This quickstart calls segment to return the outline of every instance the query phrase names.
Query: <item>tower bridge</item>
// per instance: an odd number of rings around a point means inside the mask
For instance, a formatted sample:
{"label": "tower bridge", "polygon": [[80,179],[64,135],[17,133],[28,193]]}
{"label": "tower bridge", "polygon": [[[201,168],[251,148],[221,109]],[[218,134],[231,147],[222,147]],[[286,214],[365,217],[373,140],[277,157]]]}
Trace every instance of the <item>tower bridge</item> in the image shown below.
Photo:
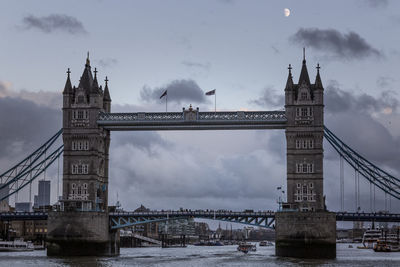
{"label": "tower bridge", "polygon": [[[383,221],[396,222],[400,221],[400,214],[363,213],[329,212],[325,204],[323,185],[323,141],[324,137],[350,165],[373,185],[400,200],[400,180],[387,173],[367,160],[345,144],[324,125],[324,92],[318,64],[315,82],[311,84],[304,56],[298,83],[294,83],[290,64],[285,90],[285,104],[284,111],[264,111],[204,112],[190,106],[180,112],[154,112],[112,113],[110,91],[106,77],[104,88],[97,82],[97,69],[92,73],[88,57],[78,86],[72,86],[69,68],[63,94],[63,129],[38,149],[12,168],[0,175],[0,189],[10,186],[11,192],[6,197],[16,193],[34,180],[58,158],[63,154],[63,186],[61,204],[61,211],[45,213],[1,214],[0,219],[5,220],[48,218],[47,251],[48,255],[119,255],[119,228],[155,221],[161,221],[192,217],[213,219],[269,227],[276,226],[276,255],[281,256],[334,258],[336,254],[335,239],[337,220],[354,221]],[[282,204],[283,210],[276,212],[245,213],[241,212],[210,212],[206,211],[184,212],[180,211],[168,212],[156,211],[148,213],[108,213],[109,156],[110,136],[112,131],[215,130],[252,130],[284,129],[286,137],[287,202]],[[53,149],[54,142],[62,133],[63,145]]]}

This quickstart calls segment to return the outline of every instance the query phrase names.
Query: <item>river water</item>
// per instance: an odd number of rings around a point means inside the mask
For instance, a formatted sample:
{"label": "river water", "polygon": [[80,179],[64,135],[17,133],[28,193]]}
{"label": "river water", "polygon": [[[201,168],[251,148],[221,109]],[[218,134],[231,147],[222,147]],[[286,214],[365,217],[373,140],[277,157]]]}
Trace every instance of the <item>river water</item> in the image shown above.
{"label": "river water", "polygon": [[285,258],[279,258],[274,256],[274,247],[261,247],[257,246],[257,251],[246,254],[236,251],[237,246],[203,247],[189,246],[185,248],[160,248],[156,247],[142,248],[122,248],[120,257],[100,257],[48,258],[45,251],[21,252],[8,253],[0,252],[0,266],[10,266],[14,267],[21,266],[100,266],[172,266],[176,267],[201,266],[297,266],[370,266],[378,267],[383,266],[400,266],[400,252],[386,253],[377,253],[372,250],[359,249],[353,244],[353,248],[348,248],[349,244],[337,244],[337,258],[334,260],[304,260]]}

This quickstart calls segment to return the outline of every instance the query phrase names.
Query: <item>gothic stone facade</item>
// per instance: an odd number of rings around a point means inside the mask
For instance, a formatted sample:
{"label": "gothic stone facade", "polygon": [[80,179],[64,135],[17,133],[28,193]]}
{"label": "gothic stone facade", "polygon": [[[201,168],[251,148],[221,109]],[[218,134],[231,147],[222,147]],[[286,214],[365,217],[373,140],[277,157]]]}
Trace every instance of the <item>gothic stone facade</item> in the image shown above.
{"label": "gothic stone facade", "polygon": [[321,211],[325,209],[323,190],[323,158],[324,110],[323,91],[324,91],[319,73],[319,64],[317,68],[317,75],[314,84],[311,85],[308,73],[305,59],[304,57],[298,84],[294,84],[290,64],[289,67],[289,74],[285,90],[285,107],[287,119],[286,135],[287,145],[287,200],[289,208],[304,211]]}
{"label": "gothic stone facade", "polygon": [[63,173],[63,204],[64,210],[74,210],[87,211],[92,210],[103,211],[107,211],[108,191],[108,170],[110,135],[109,131],[103,129],[97,126],[97,119],[99,112],[110,112],[111,101],[107,81],[107,77],[104,90],[98,85],[97,78],[97,70],[94,71],[94,78],[91,69],[89,56],[86,61],[85,67],[78,87],[72,87],[70,79],[70,72],[68,69],[68,75],[65,87],[63,93],[63,134],[64,150]]}

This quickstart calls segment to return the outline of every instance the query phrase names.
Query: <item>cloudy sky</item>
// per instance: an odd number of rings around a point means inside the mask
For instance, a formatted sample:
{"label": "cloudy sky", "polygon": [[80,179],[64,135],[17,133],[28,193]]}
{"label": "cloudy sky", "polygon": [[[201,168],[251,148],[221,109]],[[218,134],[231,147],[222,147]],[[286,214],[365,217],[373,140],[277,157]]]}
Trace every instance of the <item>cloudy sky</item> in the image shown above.
{"label": "cloudy sky", "polygon": [[[316,74],[315,65],[320,62],[322,79],[325,89],[325,124],[348,144],[373,162],[400,177],[399,73],[400,51],[400,2],[392,0],[309,1],[180,0],[104,1],[2,1],[0,5],[0,128],[0,170],[6,170],[54,134],[61,126],[61,94],[65,81],[67,68],[71,68],[72,84],[77,85],[85,63],[86,53],[90,50],[91,66],[97,68],[101,81],[108,75],[112,102],[112,110],[125,112],[163,111],[166,105],[158,97],[168,88],[169,111],[178,111],[191,104],[203,111],[212,110],[214,106],[213,97],[204,96],[205,91],[217,89],[217,110],[282,110],[288,63],[292,63],[295,82],[298,78],[301,66],[302,48],[306,47],[307,66],[313,82]],[[198,209],[203,208],[240,210],[244,209],[267,210],[277,208],[278,186],[285,186],[286,172],[286,141],[282,130],[262,131],[136,132],[112,132],[110,179],[110,202],[114,204],[118,197],[125,209],[131,210],[142,204],[153,209],[184,208]],[[339,188],[339,160],[330,145],[325,142],[325,191],[329,210],[340,209]],[[354,210],[354,171],[346,167],[346,210]],[[369,211],[369,185],[361,179],[361,210]],[[377,209],[384,209],[384,195],[377,191]],[[56,167],[46,173],[57,185]],[[19,200],[29,200],[26,192],[19,194]],[[284,8],[290,8],[290,16],[284,16]],[[392,199],[392,211],[400,203]]]}

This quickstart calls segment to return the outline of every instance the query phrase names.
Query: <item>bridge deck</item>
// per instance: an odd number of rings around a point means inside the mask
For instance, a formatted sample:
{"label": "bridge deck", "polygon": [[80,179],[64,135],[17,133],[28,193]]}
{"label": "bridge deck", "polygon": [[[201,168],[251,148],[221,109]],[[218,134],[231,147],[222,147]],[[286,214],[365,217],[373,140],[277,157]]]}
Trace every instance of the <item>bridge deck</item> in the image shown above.
{"label": "bridge deck", "polygon": [[[147,212],[118,212],[110,213],[110,227],[115,229],[145,223],[188,218],[199,218],[219,220],[253,225],[263,227],[272,227],[275,217],[275,212],[248,212],[214,211],[151,211]],[[336,212],[336,221],[363,221],[386,222],[400,222],[400,214],[386,213],[358,213]],[[46,220],[48,215],[46,212],[8,212],[6,213],[0,213],[0,221],[37,220]]]}
{"label": "bridge deck", "polygon": [[126,113],[101,113],[97,121],[98,125],[110,130],[115,130],[119,131],[128,130],[137,130],[141,131],[146,130],[237,130],[260,129],[285,129],[287,121],[285,111],[246,111],[224,112],[211,112],[185,111],[181,112],[162,112],[158,113],[150,112]]}

